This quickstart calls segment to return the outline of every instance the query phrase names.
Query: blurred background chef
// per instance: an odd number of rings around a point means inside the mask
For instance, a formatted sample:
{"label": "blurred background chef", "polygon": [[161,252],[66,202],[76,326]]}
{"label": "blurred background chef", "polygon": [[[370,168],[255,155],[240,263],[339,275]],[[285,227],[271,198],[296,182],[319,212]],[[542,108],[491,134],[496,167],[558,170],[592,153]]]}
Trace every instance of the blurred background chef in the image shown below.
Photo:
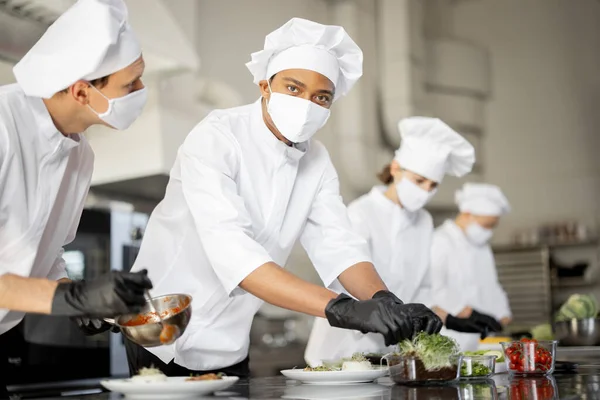
{"label": "blurred background chef", "polygon": [[[433,307],[443,320],[454,319],[455,314],[465,317],[477,324],[492,318],[496,320],[493,325],[506,327],[511,321],[511,313],[507,296],[499,283],[493,255],[489,242],[502,216],[510,211],[509,203],[499,187],[487,184],[466,183],[462,189],[456,192],[456,201],[460,212],[454,221],[448,220],[435,231],[432,247],[432,281]],[[464,351],[477,350],[480,336],[476,333],[460,333],[444,329],[443,333],[456,339]]]}
{"label": "blurred background chef", "polygon": [[[475,154],[473,146],[444,122],[436,118],[410,117],[400,121],[398,125],[401,138],[401,146],[396,152],[394,160],[379,174],[379,179],[385,184],[373,187],[371,191],[351,203],[348,207],[349,214],[354,230],[367,240],[376,269],[389,289],[405,302],[431,304],[431,285],[429,276],[430,248],[434,228],[431,214],[423,208],[435,194],[445,174],[461,177],[469,173],[475,161]],[[380,336],[331,327],[325,319],[316,317],[304,357],[310,365],[319,365],[322,360],[332,360],[347,356],[355,352],[376,353],[385,352],[385,345]],[[346,292],[337,281],[332,288],[341,292]]]}
{"label": "blurred background chef", "polygon": [[[6,333],[21,321],[25,312],[66,316],[112,316],[133,311],[145,303],[143,292],[152,286],[144,271],[136,274],[114,272],[90,282],[68,282],[62,247],[74,239],[89,188],[93,169],[94,155],[82,132],[96,123],[124,130],[140,115],[147,96],[140,78],[145,69],[140,46],[127,22],[127,10],[122,0],[80,0],[58,19],[13,69],[18,83],[0,87],[0,274],[0,332],[3,340],[10,340]],[[6,350],[9,342],[0,342],[0,349]],[[83,328],[90,320],[79,320]]]}

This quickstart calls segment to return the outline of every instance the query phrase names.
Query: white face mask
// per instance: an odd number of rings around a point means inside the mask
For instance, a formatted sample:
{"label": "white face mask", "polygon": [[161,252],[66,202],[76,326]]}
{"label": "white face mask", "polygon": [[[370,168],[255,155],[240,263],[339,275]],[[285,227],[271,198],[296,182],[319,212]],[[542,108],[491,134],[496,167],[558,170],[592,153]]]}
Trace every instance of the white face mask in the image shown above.
{"label": "white face mask", "polygon": [[92,85],[91,85],[98,93],[108,101],[108,109],[103,113],[97,113],[88,103],[88,106],[98,117],[111,126],[116,129],[121,130],[127,129],[141,114],[146,103],[148,95],[145,87],[122,97],[110,99]]}
{"label": "white face mask", "polygon": [[435,189],[430,192],[420,187],[409,179],[403,177],[396,185],[397,194],[402,205],[405,209],[411,212],[414,212],[424,207],[436,193],[437,189]]}
{"label": "white face mask", "polygon": [[493,230],[485,228],[475,222],[473,222],[466,227],[465,234],[469,241],[478,246],[482,246],[489,242],[493,235]]}
{"label": "white face mask", "polygon": [[285,138],[294,143],[301,143],[308,140],[320,129],[324,126],[330,115],[330,110],[320,106],[308,100],[302,98],[275,92],[272,92],[269,85],[271,95],[267,105],[267,110],[275,126]]}

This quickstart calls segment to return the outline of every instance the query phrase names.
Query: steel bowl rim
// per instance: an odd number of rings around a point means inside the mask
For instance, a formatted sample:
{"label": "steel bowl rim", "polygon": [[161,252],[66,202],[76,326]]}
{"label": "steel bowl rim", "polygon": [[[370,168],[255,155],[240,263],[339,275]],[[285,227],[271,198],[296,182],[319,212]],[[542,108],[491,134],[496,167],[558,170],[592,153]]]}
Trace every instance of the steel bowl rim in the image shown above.
{"label": "steel bowl rim", "polygon": [[[169,316],[167,319],[170,319],[184,312],[191,307],[193,299],[191,295],[180,293],[175,293],[171,294],[167,294],[159,296],[153,297],[152,296],[151,301],[162,299],[166,297],[174,297],[176,296],[189,298],[189,302],[186,306],[176,313]],[[118,317],[114,321],[114,325],[120,328],[128,329],[140,327],[145,326],[158,325],[162,322],[154,322],[137,325],[130,326],[126,325],[120,325],[119,320],[123,317],[129,316],[127,315],[123,315]],[[139,315],[138,313],[134,315]]]}

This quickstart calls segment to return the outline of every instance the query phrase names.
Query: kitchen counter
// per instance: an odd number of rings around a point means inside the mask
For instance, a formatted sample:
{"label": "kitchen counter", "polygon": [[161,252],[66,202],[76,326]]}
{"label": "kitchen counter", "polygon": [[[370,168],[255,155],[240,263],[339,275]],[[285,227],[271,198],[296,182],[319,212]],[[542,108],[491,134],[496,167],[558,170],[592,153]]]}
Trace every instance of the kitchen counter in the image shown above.
{"label": "kitchen counter", "polygon": [[[255,378],[241,381],[227,391],[211,396],[195,399],[283,399],[360,399],[371,400],[404,399],[461,399],[465,400],[476,399],[535,399],[539,400],[552,399],[600,399],[600,366],[580,368],[577,373],[561,374],[534,379],[520,378],[511,378],[506,374],[499,374],[487,381],[471,382],[463,381],[450,386],[409,387],[394,385],[389,378],[382,378],[377,383],[339,386],[326,386],[304,385],[288,380],[281,376],[268,378]],[[122,399],[120,395],[113,393],[83,394],[72,397],[66,397],[88,400],[111,400]],[[525,396],[510,396],[519,388],[527,391]],[[62,397],[36,397],[42,399],[58,399]]]}

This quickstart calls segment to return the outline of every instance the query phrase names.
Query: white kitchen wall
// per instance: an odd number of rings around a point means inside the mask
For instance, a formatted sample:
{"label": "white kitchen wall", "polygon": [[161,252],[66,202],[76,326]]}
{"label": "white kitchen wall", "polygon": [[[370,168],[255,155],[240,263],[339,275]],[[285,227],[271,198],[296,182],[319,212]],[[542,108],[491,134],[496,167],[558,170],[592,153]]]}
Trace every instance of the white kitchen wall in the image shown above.
{"label": "white kitchen wall", "polygon": [[492,93],[486,108],[487,113],[484,146],[485,180],[502,186],[515,209],[498,230],[498,240],[506,240],[513,229],[563,218],[574,218],[594,224],[598,213],[598,196],[600,192],[600,161],[597,155],[600,146],[598,102],[600,95],[600,2],[593,0],[579,0],[575,2],[556,0],[460,1],[453,11],[453,25],[456,36],[486,46],[491,55]]}

